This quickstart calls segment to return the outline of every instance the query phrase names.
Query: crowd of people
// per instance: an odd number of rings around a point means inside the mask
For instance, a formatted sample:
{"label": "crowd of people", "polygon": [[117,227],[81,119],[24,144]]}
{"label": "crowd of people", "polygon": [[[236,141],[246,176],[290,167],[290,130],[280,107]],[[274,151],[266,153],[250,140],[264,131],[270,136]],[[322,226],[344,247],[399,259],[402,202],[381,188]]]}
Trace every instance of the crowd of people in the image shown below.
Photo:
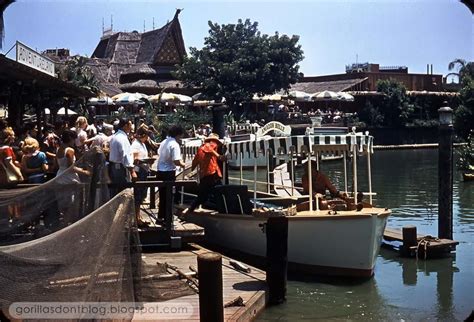
{"label": "crowd of people", "polygon": [[[57,184],[81,183],[81,178],[91,176],[92,169],[75,166],[76,161],[87,151],[96,147],[100,148],[109,163],[108,174],[111,185],[111,197],[124,188],[123,183],[136,179],[145,180],[150,171],[151,156],[157,152],[159,145],[154,139],[156,134],[154,127],[141,122],[133,129],[132,122],[126,119],[116,119],[112,125],[99,118],[89,123],[86,117],[78,116],[71,128],[68,122],[59,121],[54,125],[46,124],[39,130],[36,124],[27,124],[22,128],[16,131],[4,121],[0,121],[0,188],[14,187],[17,183],[42,184],[56,177]],[[137,222],[141,222],[139,215],[139,205],[146,196],[146,192],[137,188],[136,205]],[[125,168],[129,173],[124,173]]]}

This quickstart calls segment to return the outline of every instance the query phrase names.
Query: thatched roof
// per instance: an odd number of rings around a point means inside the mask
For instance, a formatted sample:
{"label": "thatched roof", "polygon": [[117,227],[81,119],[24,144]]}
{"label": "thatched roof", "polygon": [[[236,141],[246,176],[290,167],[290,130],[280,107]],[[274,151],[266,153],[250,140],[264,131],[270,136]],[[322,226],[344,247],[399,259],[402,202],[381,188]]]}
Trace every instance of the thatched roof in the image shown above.
{"label": "thatched roof", "polygon": [[190,89],[184,88],[181,82],[177,80],[170,80],[164,79],[160,80],[148,79],[143,79],[138,81],[122,84],[120,84],[119,87],[122,91],[130,91],[128,92],[137,91],[150,95],[159,93],[163,89],[167,89],[172,90],[173,93],[178,93],[189,94]]}
{"label": "thatched roof", "polygon": [[341,80],[330,81],[314,82],[299,82],[291,86],[291,90],[295,90],[302,91],[308,93],[312,93],[321,92],[327,90],[336,92],[349,90],[353,88],[367,80],[367,76],[366,78],[361,78]]}
{"label": "thatched roof", "polygon": [[[93,54],[89,65],[98,79],[103,83],[114,84],[123,89],[133,91],[141,89],[153,89],[153,92],[157,92],[165,86],[175,87],[177,82],[171,74],[177,64],[181,64],[186,54],[182,32],[178,17],[180,12],[178,8],[173,19],[161,28],[142,33],[136,32],[120,32],[102,37]],[[166,84],[169,80],[172,84]]]}

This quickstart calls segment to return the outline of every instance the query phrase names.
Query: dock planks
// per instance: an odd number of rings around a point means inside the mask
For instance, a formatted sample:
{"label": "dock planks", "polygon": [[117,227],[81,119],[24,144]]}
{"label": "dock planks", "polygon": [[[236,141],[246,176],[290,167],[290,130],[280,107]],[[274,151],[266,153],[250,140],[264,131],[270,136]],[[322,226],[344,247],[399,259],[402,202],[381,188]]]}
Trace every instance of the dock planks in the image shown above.
{"label": "dock planks", "polygon": [[[455,248],[460,242],[447,239],[441,239],[427,235],[419,234],[417,232],[417,237],[418,245],[410,247],[410,255],[415,256],[417,252],[421,252],[424,255],[426,252],[426,257],[430,257],[430,255],[438,255],[444,253],[448,253],[455,249]],[[384,232],[383,240],[388,241],[392,241],[403,242],[402,229],[389,228],[387,227]]]}
{"label": "dock planks", "polygon": [[[246,306],[237,306],[224,308],[224,321],[248,321],[254,319],[261,310],[265,307],[267,287],[265,282],[266,278],[265,272],[251,266],[251,272],[249,273],[238,271],[229,264],[230,257],[222,256],[223,292],[223,302],[224,304],[241,296]],[[189,265],[197,267],[197,255],[210,251],[198,245],[192,244],[192,248],[178,252],[168,253],[144,253],[143,261],[153,265],[157,262],[163,263],[166,262],[177,267],[184,272],[190,272]],[[191,316],[179,321],[199,321],[199,294],[177,298],[169,301],[159,302],[163,305],[170,305],[182,303],[192,304],[193,312]],[[156,320],[161,320],[158,315]]]}

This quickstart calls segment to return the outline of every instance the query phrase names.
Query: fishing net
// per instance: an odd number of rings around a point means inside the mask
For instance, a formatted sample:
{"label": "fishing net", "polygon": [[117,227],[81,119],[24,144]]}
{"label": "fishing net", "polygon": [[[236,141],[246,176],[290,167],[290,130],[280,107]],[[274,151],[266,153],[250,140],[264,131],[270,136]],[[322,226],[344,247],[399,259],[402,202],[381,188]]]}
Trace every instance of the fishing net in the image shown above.
{"label": "fishing net", "polygon": [[139,237],[134,214],[134,202],[132,189],[124,190],[109,201],[105,168],[105,159],[100,149],[86,154],[74,166],[90,170],[91,175],[80,177],[78,181],[73,166],[60,176],[40,186],[20,189],[0,190],[0,312],[7,313],[11,304],[17,302],[136,302],[165,300],[194,293],[184,282],[177,279],[164,283],[158,278],[163,272],[163,267],[147,265],[142,261]]}

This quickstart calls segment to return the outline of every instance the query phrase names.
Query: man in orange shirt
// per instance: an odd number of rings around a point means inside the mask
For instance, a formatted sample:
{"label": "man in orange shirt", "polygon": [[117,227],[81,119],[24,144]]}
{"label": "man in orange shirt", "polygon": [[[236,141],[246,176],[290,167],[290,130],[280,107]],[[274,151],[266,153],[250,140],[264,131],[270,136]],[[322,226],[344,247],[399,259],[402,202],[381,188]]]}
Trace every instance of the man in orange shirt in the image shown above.
{"label": "man in orange shirt", "polygon": [[199,165],[199,175],[200,179],[199,188],[197,199],[193,202],[189,208],[183,210],[182,214],[194,211],[195,208],[202,204],[207,200],[210,193],[215,186],[222,184],[222,173],[218,163],[219,160],[224,160],[225,156],[219,154],[218,150],[222,145],[218,135],[212,132],[204,141],[204,142],[198,150],[192,162],[192,167],[193,171]]}

